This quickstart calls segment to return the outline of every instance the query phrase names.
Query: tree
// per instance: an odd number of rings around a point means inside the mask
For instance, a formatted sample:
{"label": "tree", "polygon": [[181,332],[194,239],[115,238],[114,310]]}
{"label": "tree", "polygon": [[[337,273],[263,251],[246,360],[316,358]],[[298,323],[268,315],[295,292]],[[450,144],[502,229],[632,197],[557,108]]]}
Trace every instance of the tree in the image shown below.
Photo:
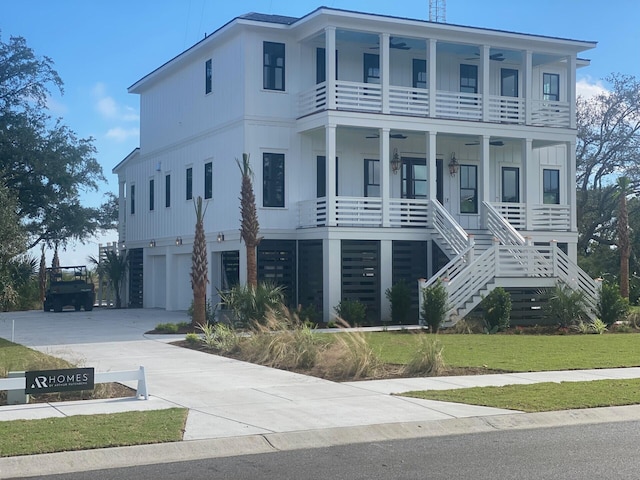
{"label": "tree", "polygon": [[629,299],[629,262],[631,248],[629,226],[629,219],[627,205],[627,197],[632,193],[630,189],[630,181],[628,177],[623,176],[618,178],[616,195],[618,199],[617,234],[618,248],[620,252],[620,295],[627,300]]}
{"label": "tree", "polygon": [[247,254],[247,284],[256,289],[257,283],[257,258],[256,250],[262,238],[258,236],[259,234],[259,225],[254,193],[252,183],[252,179],[253,173],[251,169],[248,154],[243,153],[242,158],[242,164],[237,158],[236,160],[241,172],[242,178],[240,199],[241,221],[241,227],[240,231],[241,237],[245,242]]}
{"label": "tree", "polygon": [[203,211],[202,197],[198,196],[194,201],[196,216],[195,234],[192,255],[191,281],[193,293],[193,307],[192,326],[197,327],[206,325],[206,291],[208,280],[208,262],[206,240],[203,223],[203,219],[206,212],[206,207]]}
{"label": "tree", "polygon": [[121,292],[129,265],[127,253],[121,254],[115,250],[106,250],[100,260],[92,256],[88,257],[90,262],[97,267],[98,274],[106,276],[115,293],[116,300],[115,305],[116,309],[122,308]]}

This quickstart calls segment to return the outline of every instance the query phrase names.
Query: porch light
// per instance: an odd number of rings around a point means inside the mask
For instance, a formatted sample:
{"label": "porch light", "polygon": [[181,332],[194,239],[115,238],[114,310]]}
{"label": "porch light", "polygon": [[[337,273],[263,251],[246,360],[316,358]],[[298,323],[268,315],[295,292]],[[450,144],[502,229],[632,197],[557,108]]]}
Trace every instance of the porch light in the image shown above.
{"label": "porch light", "polygon": [[397,174],[400,168],[400,160],[397,148],[394,148],[393,154],[391,162],[391,166],[393,174]]}
{"label": "porch light", "polygon": [[183,241],[181,237],[179,236],[178,236],[175,241],[176,246],[178,246],[182,245]]}
{"label": "porch light", "polygon": [[149,242],[149,247],[153,248],[154,247],[156,246],[156,242],[155,239],[154,239]]}
{"label": "porch light", "polygon": [[456,158],[455,157],[455,152],[452,152],[451,157],[451,159],[448,165],[449,171],[451,176],[455,176],[457,173],[459,168],[459,164]]}
{"label": "porch light", "polygon": [[219,234],[218,232],[217,238],[217,242],[220,243],[224,241],[224,235],[221,231]]}

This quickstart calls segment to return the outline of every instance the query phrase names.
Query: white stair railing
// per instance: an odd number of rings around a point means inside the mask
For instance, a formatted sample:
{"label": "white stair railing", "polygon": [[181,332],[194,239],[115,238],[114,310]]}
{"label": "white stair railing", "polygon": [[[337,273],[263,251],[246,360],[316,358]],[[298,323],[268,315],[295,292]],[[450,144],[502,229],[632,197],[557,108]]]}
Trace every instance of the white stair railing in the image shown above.
{"label": "white stair railing", "polygon": [[506,245],[525,245],[526,241],[524,237],[494,208],[491,204],[485,201],[483,205],[487,214],[487,228],[495,237],[499,239],[501,244]]}
{"label": "white stair railing", "polygon": [[469,245],[469,238],[466,232],[440,203],[436,198],[429,202],[431,225],[435,231],[437,239],[441,245],[444,245],[453,251],[455,256],[459,254]]}
{"label": "white stair railing", "polygon": [[597,303],[600,293],[601,284],[593,279],[588,275],[566,254],[556,246],[554,249],[554,272],[564,283],[574,290],[582,292],[590,312],[587,312],[592,319],[595,319],[595,312],[597,309]]}

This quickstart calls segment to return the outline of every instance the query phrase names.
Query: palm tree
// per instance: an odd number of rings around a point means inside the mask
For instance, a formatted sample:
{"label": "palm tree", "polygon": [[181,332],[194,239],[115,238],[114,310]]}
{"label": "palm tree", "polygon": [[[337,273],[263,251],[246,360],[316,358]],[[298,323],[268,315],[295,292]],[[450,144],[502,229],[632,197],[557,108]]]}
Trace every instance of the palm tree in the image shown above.
{"label": "palm tree", "polygon": [[192,255],[191,281],[193,293],[193,308],[192,325],[195,327],[206,325],[206,291],[208,280],[208,265],[206,239],[204,230],[203,219],[206,212],[206,207],[203,211],[202,201],[202,197],[198,196],[194,203],[196,215],[196,219],[195,234]]}
{"label": "palm tree", "polygon": [[620,254],[620,295],[625,298],[629,299],[629,262],[631,250],[631,246],[629,230],[629,222],[627,204],[627,196],[632,193],[630,180],[627,176],[618,177],[617,184],[618,189],[616,193],[618,200],[617,244]]}
{"label": "palm tree", "polygon": [[241,227],[240,231],[241,237],[245,242],[247,254],[247,284],[251,287],[255,289],[257,285],[257,263],[256,250],[262,238],[258,237],[259,233],[259,225],[255,200],[255,195],[253,190],[252,181],[253,173],[250,166],[248,154],[243,153],[242,158],[242,164],[236,157],[236,162],[240,169],[242,177],[240,201],[241,219]]}
{"label": "palm tree", "polygon": [[127,253],[120,254],[115,250],[105,250],[101,261],[92,256],[88,257],[90,262],[97,266],[98,274],[106,276],[115,293],[116,299],[115,307],[119,310],[122,306],[121,295],[121,289],[126,276],[128,265],[128,257]]}

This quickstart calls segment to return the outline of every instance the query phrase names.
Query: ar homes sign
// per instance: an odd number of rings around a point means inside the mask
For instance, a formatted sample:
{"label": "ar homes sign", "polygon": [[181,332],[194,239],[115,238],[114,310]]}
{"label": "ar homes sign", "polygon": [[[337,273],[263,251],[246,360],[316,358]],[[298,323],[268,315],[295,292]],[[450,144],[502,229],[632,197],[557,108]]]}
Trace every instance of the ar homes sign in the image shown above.
{"label": "ar homes sign", "polygon": [[94,368],[79,368],[75,369],[68,369],[37,371],[29,371],[25,372],[26,385],[25,394],[33,394],[54,392],[78,390],[90,390],[94,388]]}

